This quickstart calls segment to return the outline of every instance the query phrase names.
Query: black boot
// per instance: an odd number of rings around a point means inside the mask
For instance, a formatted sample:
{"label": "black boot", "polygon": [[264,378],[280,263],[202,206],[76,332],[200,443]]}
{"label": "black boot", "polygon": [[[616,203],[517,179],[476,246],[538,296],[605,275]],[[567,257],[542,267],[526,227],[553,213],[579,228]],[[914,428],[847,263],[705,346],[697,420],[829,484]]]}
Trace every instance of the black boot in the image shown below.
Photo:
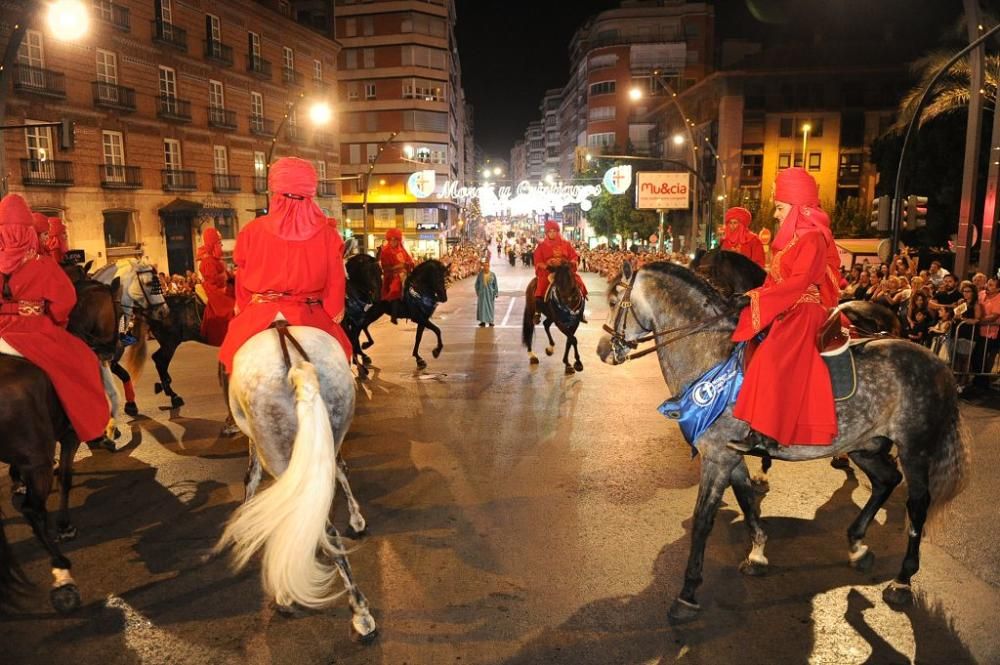
{"label": "black boot", "polygon": [[727,447],[742,454],[763,457],[768,457],[773,453],[778,452],[778,443],[772,438],[762,434],[756,430],[750,429],[746,437],[742,440],[735,440],[727,443]]}
{"label": "black boot", "polygon": [[109,452],[116,452],[116,445],[109,439],[105,436],[102,436],[86,442],[91,451],[100,450],[105,450]]}
{"label": "black boot", "polygon": [[398,325],[398,309],[399,301],[392,301],[390,304],[390,320],[393,325]]}

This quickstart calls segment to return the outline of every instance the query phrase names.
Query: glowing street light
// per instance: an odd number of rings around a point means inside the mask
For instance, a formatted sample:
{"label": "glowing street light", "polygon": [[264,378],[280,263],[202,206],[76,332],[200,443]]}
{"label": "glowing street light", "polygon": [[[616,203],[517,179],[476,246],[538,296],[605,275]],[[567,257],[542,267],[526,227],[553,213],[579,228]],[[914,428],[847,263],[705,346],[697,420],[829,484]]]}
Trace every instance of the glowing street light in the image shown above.
{"label": "glowing street light", "polygon": [[57,0],[49,5],[46,20],[51,36],[64,41],[76,41],[85,35],[89,28],[89,11],[81,0]]}
{"label": "glowing street light", "polygon": [[685,137],[679,133],[672,136],[672,141],[675,146],[682,146],[685,142]]}
{"label": "glowing street light", "polygon": [[317,126],[327,125],[332,119],[333,112],[331,106],[325,102],[319,101],[312,104],[309,109],[308,114],[310,121]]}
{"label": "glowing street light", "polygon": [[405,145],[403,148],[403,152],[404,156],[408,159],[413,159],[414,155],[415,155],[415,151],[412,145]]}
{"label": "glowing street light", "polygon": [[803,166],[807,166],[807,149],[808,135],[812,128],[810,123],[807,122],[802,125],[803,139],[803,145],[802,149],[803,159]]}
{"label": "glowing street light", "polygon": [[593,156],[589,153],[586,153],[585,157],[585,161],[589,163],[590,162],[593,160]]}
{"label": "glowing street light", "polygon": [[629,91],[629,97],[632,101],[636,101],[640,100],[643,96],[642,90],[637,87],[632,87]]}
{"label": "glowing street light", "polygon": [[552,185],[555,183],[555,179],[554,174],[550,173],[545,176],[545,182],[550,185]]}
{"label": "glowing street light", "polygon": [[487,169],[484,169],[482,173],[483,177],[488,179],[490,177],[491,173],[490,169],[486,168]]}
{"label": "glowing street light", "polygon": [[500,167],[494,167],[493,171],[493,175],[498,176],[500,176],[501,175],[501,171]]}

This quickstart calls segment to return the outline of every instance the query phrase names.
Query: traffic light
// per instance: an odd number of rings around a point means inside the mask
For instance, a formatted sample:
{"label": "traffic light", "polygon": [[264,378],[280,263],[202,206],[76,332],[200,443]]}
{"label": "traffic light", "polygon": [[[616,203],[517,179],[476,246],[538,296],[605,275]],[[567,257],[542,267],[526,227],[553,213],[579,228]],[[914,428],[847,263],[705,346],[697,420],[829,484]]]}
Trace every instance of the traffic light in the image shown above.
{"label": "traffic light", "polygon": [[871,215],[871,226],[880,232],[888,232],[891,227],[891,201],[889,195],[884,195],[874,199],[872,204]]}
{"label": "traffic light", "polygon": [[64,118],[60,121],[59,133],[60,141],[60,150],[64,151],[73,150],[75,143],[75,138],[74,134],[75,130],[75,123],[71,120]]}
{"label": "traffic light", "polygon": [[928,198],[924,196],[912,195],[907,197],[905,208],[903,214],[903,227],[913,229],[926,226],[926,216],[927,212]]}

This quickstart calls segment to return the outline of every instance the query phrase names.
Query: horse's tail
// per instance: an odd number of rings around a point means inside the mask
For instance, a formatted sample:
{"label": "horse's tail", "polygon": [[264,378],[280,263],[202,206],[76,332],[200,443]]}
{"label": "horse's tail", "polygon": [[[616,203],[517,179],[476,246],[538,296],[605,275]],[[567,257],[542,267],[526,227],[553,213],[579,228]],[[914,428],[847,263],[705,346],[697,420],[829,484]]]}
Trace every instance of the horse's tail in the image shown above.
{"label": "horse's tail", "polygon": [[2,521],[2,513],[0,513],[0,606],[7,605],[30,584],[24,575],[15,559],[8,543]]}
{"label": "horse's tail", "polygon": [[532,279],[527,288],[525,294],[525,304],[522,322],[522,343],[530,352],[532,344],[534,331],[534,318],[536,307],[536,300],[534,294],[536,281]]}
{"label": "horse's tail", "polygon": [[971,435],[958,412],[956,404],[956,413],[953,421],[941,439],[940,444],[932,454],[930,460],[929,489],[931,500],[928,515],[929,520],[964,489],[967,481],[970,460],[968,443],[971,439]]}
{"label": "horse's tail", "polygon": [[131,378],[133,383],[138,382],[146,362],[148,354],[147,342],[148,332],[148,326],[143,318],[137,317],[132,334],[138,340],[128,347],[123,355],[121,363]]}
{"label": "horse's tail", "polygon": [[263,548],[262,576],[265,589],[282,605],[296,604],[314,609],[326,605],[341,593],[331,590],[338,571],[334,565],[321,562],[319,557],[343,554],[327,530],[328,517],[335,493],[336,446],[327,408],[323,399],[315,366],[308,362],[297,362],[287,375],[294,388],[298,426],[288,467],[273,485],[257,494],[234,513],[216,547],[216,551],[232,545],[236,570],[242,569],[257,550]]}

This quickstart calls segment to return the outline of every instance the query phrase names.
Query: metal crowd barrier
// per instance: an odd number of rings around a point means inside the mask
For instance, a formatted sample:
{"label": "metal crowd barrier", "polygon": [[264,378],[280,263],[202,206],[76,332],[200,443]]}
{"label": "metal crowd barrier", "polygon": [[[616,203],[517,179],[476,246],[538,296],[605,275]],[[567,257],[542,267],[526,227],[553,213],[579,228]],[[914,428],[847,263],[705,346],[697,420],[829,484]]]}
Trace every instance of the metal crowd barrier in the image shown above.
{"label": "metal crowd barrier", "polygon": [[981,335],[979,328],[983,324],[964,321],[959,321],[947,336],[941,335],[934,339],[931,350],[947,362],[956,376],[980,376],[989,377],[992,383],[1000,379],[1000,339],[990,339]]}

